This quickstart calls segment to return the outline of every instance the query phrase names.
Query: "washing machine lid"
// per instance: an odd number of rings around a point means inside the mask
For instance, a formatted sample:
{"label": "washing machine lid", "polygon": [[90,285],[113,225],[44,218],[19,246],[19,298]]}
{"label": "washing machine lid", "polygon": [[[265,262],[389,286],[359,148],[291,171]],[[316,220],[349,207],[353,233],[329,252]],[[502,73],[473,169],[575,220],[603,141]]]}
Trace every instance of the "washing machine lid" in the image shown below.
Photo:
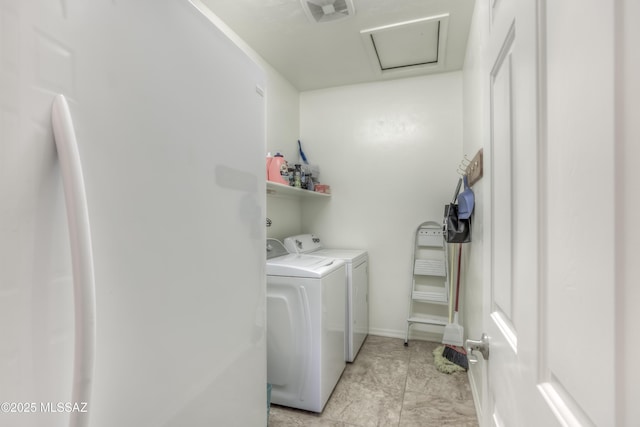
{"label": "washing machine lid", "polygon": [[289,253],[310,253],[322,248],[321,240],[316,236],[312,234],[300,234],[298,235],[291,236],[284,239],[284,245]]}
{"label": "washing machine lid", "polygon": [[288,237],[284,239],[284,245],[289,253],[311,254],[315,256],[325,256],[325,257],[341,259],[346,262],[359,263],[368,258],[368,254],[366,250],[358,249],[342,249],[324,248],[319,237],[313,234],[301,234]]}
{"label": "washing machine lid", "polygon": [[344,265],[344,261],[325,257],[303,254],[289,253],[283,244],[278,239],[267,239],[266,244],[266,252],[267,256],[266,269],[266,275],[271,276],[300,277],[313,278],[320,278],[340,268]]}
{"label": "washing machine lid", "polygon": [[338,269],[344,267],[344,261],[330,258],[303,254],[289,254],[287,255],[268,259],[266,265],[266,275],[271,276],[297,277],[308,278],[321,278]]}
{"label": "washing machine lid", "polygon": [[313,252],[313,256],[324,256],[330,258],[334,258],[341,259],[348,263],[358,264],[368,258],[368,253],[366,250],[356,249],[320,249]]}
{"label": "washing machine lid", "polygon": [[266,238],[266,258],[269,259],[282,256],[289,254],[289,251],[285,247],[279,240],[271,238]]}

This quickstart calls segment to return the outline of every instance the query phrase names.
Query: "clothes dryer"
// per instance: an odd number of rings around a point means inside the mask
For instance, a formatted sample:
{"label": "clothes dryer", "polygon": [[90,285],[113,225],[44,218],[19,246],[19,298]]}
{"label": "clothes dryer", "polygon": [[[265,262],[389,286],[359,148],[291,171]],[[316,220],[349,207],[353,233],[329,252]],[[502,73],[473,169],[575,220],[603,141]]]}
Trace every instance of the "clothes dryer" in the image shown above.
{"label": "clothes dryer", "polygon": [[346,286],[345,275],[345,265],[342,260],[310,255],[289,254],[281,242],[274,239],[267,239],[267,381],[272,384],[271,403],[321,413],[346,366],[344,358]]}
{"label": "clothes dryer", "polygon": [[324,248],[319,238],[312,234],[303,234],[284,238],[284,245],[290,253],[306,254],[326,257],[332,259],[341,259],[346,263],[347,287],[345,319],[346,323],[345,346],[345,360],[352,363],[368,334],[369,328],[369,315],[368,292],[369,285],[368,272],[368,251],[359,249],[338,249]]}

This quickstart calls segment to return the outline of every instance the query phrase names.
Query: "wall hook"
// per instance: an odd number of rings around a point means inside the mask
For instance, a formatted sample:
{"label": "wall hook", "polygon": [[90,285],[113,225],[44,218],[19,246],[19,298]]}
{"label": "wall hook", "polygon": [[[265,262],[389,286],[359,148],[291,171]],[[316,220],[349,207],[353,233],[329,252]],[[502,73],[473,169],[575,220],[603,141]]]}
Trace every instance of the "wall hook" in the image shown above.
{"label": "wall hook", "polygon": [[466,167],[466,173],[468,177],[469,182],[469,186],[471,186],[480,179],[482,178],[483,174],[483,151],[484,150],[480,149]]}

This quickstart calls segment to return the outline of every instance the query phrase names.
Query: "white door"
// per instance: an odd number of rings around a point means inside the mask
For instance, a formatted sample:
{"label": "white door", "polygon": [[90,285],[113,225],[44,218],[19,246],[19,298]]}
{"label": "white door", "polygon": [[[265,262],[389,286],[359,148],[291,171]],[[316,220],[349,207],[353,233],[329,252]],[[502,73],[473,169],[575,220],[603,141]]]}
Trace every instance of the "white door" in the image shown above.
{"label": "white door", "polygon": [[[490,128],[485,179],[489,180],[484,207],[485,298],[484,325],[490,341],[481,426],[615,426],[614,390],[613,325],[613,240],[610,232],[598,233],[597,226],[614,220],[607,197],[606,188],[613,189],[613,144],[602,144],[602,138],[613,135],[610,117],[597,117],[597,113],[606,113],[613,93],[610,87],[593,88],[580,82],[583,72],[607,86],[612,75],[606,58],[589,69],[571,69],[583,59],[582,49],[594,48],[587,28],[594,28],[597,16],[608,11],[594,4],[585,8],[581,1],[546,2],[542,0],[491,0],[483,2],[490,10],[486,56]],[[594,189],[602,191],[603,203],[589,203],[593,198],[584,199]],[[605,174],[603,179],[587,172],[594,164]],[[594,96],[601,96],[602,104],[584,107]],[[574,12],[579,9],[582,23],[572,22],[571,32],[566,25],[579,17]],[[606,40],[609,23],[599,27]]]}

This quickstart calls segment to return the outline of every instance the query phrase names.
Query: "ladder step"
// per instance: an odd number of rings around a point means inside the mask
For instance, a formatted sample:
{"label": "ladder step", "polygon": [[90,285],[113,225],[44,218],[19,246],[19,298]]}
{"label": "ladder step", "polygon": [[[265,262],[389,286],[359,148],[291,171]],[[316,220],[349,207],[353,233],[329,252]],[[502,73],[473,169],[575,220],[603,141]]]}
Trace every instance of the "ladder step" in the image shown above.
{"label": "ladder step", "polygon": [[443,291],[445,290],[439,291],[415,291],[415,289],[412,293],[412,299],[415,301],[446,304],[448,302],[448,295]]}
{"label": "ladder step", "polygon": [[440,229],[420,229],[418,233],[418,237],[417,242],[418,246],[439,247],[443,247],[444,243],[444,232]]}
{"label": "ladder step", "polygon": [[441,260],[423,259],[416,259],[414,265],[414,275],[427,275],[445,277],[446,273],[445,262]]}
{"label": "ladder step", "polygon": [[448,318],[441,316],[437,316],[433,315],[428,317],[424,316],[419,316],[421,317],[416,316],[410,317],[407,320],[408,323],[413,323],[428,324],[446,326],[448,323]]}

